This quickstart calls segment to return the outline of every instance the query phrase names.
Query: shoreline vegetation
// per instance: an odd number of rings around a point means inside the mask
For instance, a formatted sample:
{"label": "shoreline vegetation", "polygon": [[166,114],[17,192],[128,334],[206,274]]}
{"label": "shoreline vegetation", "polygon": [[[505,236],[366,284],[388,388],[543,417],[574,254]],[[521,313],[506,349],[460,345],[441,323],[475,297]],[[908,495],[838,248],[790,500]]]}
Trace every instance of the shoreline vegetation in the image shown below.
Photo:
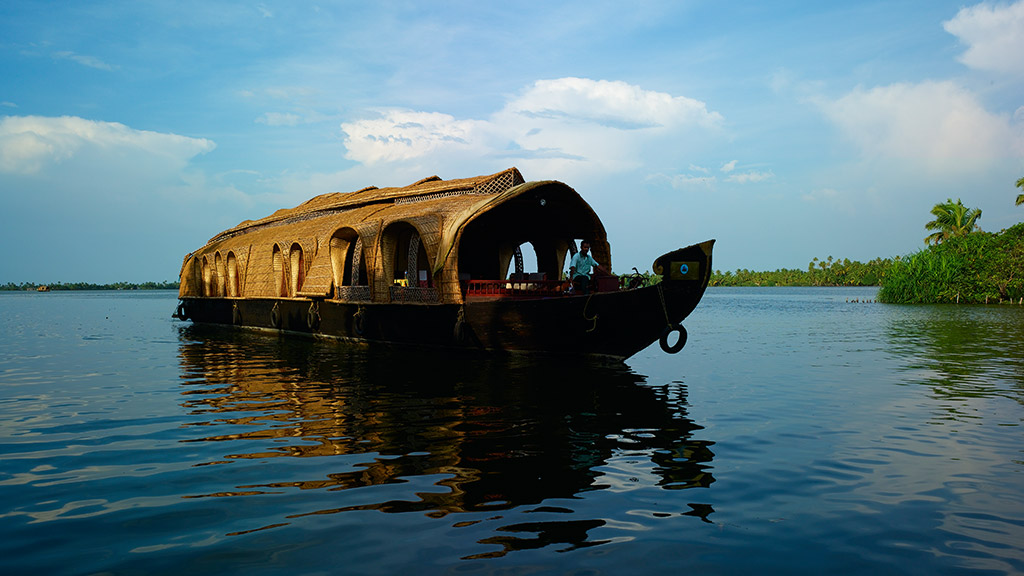
{"label": "shoreline vegetation", "polygon": [[18,284],[11,282],[0,284],[0,291],[60,291],[83,290],[166,290],[170,289],[177,290],[180,284],[176,281],[166,281],[164,282],[145,282],[141,283],[119,282],[107,284],[97,284],[81,282],[45,284],[40,284],[25,282]]}

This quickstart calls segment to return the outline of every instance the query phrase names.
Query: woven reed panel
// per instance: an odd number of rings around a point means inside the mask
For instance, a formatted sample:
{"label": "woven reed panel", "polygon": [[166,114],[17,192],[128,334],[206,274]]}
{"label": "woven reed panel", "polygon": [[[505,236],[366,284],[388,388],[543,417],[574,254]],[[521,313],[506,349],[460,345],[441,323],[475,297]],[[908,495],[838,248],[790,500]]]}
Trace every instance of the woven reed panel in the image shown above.
{"label": "woven reed panel", "polygon": [[265,297],[276,296],[276,282],[273,259],[273,252],[274,244],[259,243],[259,239],[253,239],[253,248],[249,259],[245,290],[245,295],[251,297]]}
{"label": "woven reed panel", "polygon": [[461,287],[458,276],[458,272],[455,267],[446,265],[441,271],[438,289],[440,294],[440,298],[443,303],[450,303],[461,304],[463,301]]}
{"label": "woven reed panel", "polygon": [[334,282],[333,270],[330,258],[330,251],[326,244],[330,240],[327,238],[322,240],[325,244],[324,248],[316,252],[308,268],[305,281],[298,295],[307,296],[330,296]]}
{"label": "woven reed panel", "polygon": [[378,272],[379,260],[378,238],[381,231],[382,223],[378,220],[367,220],[356,224],[352,226],[363,241],[363,256],[365,268],[367,272],[369,284],[372,290],[374,301],[387,302],[386,284],[383,289],[386,293],[382,295],[383,300],[378,300],[378,293],[377,284],[383,273]]}
{"label": "woven reed panel", "polygon": [[252,248],[251,244],[248,244],[231,251],[235,254],[238,270],[239,296],[243,296],[247,295],[246,293],[249,261]]}
{"label": "woven reed panel", "polygon": [[397,244],[397,234],[382,233],[377,243],[377,247],[373,270],[370,280],[374,295],[374,302],[389,302],[391,298],[391,293],[390,289],[393,284],[393,278],[389,278],[385,270],[386,266],[390,267]]}
{"label": "woven reed panel", "polygon": [[179,276],[179,297],[195,297],[200,295],[196,267],[197,259],[191,254],[185,257],[183,261]]}

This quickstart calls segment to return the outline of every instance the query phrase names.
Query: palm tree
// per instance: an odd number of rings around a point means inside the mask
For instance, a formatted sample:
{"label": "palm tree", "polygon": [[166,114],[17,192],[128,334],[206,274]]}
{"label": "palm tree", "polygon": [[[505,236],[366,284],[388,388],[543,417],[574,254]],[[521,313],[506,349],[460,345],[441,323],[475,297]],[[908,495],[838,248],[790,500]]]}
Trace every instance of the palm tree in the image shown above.
{"label": "palm tree", "polygon": [[923,240],[927,243],[932,243],[938,244],[952,237],[964,236],[975,230],[980,228],[977,223],[981,216],[981,210],[976,208],[966,208],[959,199],[954,203],[950,198],[944,203],[936,204],[930,212],[936,219],[927,223],[924,228],[936,231]]}
{"label": "palm tree", "polygon": [[[1019,194],[1016,199],[1015,205],[1019,205],[1024,204],[1024,194]],[[1024,178],[1020,178],[1016,183],[1016,187],[1020,188],[1024,191]]]}

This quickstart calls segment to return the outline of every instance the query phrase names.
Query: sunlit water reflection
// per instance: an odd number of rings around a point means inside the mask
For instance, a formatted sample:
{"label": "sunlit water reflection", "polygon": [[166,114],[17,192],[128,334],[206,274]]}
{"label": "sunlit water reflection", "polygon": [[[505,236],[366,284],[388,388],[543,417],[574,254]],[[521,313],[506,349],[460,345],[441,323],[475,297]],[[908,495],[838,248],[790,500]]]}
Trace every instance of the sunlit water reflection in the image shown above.
{"label": "sunlit water reflection", "polygon": [[655,344],[624,365],[598,366],[563,360],[485,356],[399,348],[358,347],[185,324],[171,320],[174,293],[0,294],[0,571],[7,573],[393,573],[661,573],[671,571],[824,573],[1012,573],[1024,571],[1024,459],[1021,454],[1021,420],[1024,415],[1024,311],[1019,307],[903,307],[875,304],[868,289],[713,289],[686,324],[691,339],[682,353],[668,357]]}

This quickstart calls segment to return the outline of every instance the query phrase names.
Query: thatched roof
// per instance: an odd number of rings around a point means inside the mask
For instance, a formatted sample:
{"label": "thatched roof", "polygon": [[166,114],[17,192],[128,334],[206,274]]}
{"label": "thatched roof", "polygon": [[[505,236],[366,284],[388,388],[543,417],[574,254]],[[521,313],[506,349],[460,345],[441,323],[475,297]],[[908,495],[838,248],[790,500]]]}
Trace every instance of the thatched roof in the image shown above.
{"label": "thatched roof", "polygon": [[525,182],[523,177],[516,167],[498,173],[461,179],[443,180],[435,175],[425,178],[405,187],[378,188],[372,185],[353,192],[343,193],[329,193],[316,196],[294,208],[277,210],[272,215],[256,220],[247,220],[234,227],[219,234],[210,240],[210,243],[252,228],[331,212],[346,211],[373,204],[397,204],[463,194],[486,194],[500,191]]}

